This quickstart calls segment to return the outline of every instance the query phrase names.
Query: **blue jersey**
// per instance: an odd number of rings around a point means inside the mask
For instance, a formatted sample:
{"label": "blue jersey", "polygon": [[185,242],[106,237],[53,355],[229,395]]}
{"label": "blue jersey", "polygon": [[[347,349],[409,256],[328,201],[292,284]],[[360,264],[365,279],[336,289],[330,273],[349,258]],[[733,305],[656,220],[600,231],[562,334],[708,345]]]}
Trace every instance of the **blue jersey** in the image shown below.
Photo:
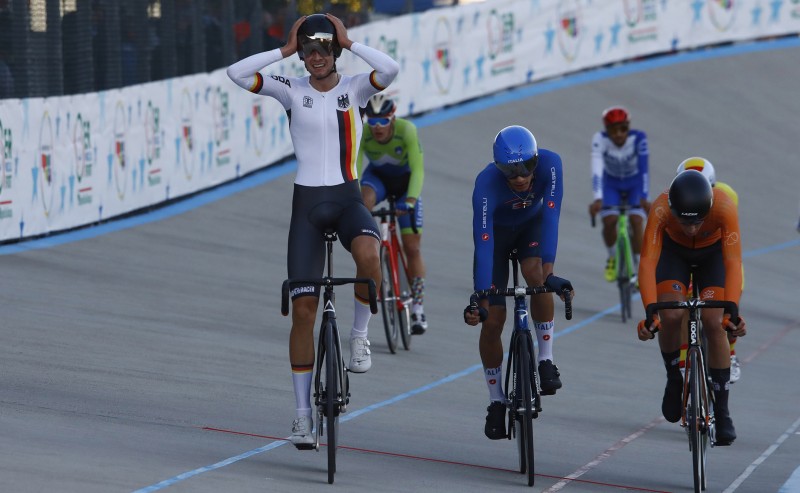
{"label": "blue jersey", "polygon": [[553,152],[539,148],[539,158],[530,189],[521,193],[514,192],[510,187],[504,175],[491,162],[477,177],[472,199],[473,207],[473,236],[475,251],[474,288],[480,290],[491,288],[495,237],[495,226],[513,227],[525,224],[535,219],[541,222],[540,252],[543,263],[554,263],[558,239],[558,224],[563,193],[562,164],[560,156]]}
{"label": "blue jersey", "polygon": [[595,200],[603,199],[605,186],[614,186],[624,183],[625,187],[633,186],[638,189],[635,194],[646,199],[648,195],[648,167],[649,153],[646,134],[639,130],[631,129],[625,142],[621,147],[617,147],[610,139],[605,131],[596,132],[592,140],[591,162],[592,174],[592,186]]}

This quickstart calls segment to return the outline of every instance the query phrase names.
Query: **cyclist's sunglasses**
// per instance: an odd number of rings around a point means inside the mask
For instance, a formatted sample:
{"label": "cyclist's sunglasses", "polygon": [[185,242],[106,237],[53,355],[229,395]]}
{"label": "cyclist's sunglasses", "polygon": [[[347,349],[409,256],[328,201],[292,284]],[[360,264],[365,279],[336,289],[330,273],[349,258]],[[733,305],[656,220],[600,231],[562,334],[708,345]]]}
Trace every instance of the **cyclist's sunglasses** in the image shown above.
{"label": "cyclist's sunglasses", "polygon": [[694,226],[702,224],[705,220],[706,218],[704,217],[702,218],[696,218],[690,219],[678,218],[677,220],[681,225],[688,226]]}
{"label": "cyclist's sunglasses", "polygon": [[536,168],[538,161],[538,154],[532,158],[522,162],[503,165],[498,167],[507,179],[510,180],[519,177],[527,178],[532,175]]}
{"label": "cyclist's sunglasses", "polygon": [[626,123],[620,123],[616,124],[613,124],[607,127],[607,133],[615,133],[613,132],[627,133],[630,129],[630,125]]}
{"label": "cyclist's sunglasses", "polygon": [[324,36],[324,33],[318,33],[316,37],[306,37],[302,44],[302,49],[304,57],[310,56],[315,50],[323,56],[329,56],[333,54],[333,39],[331,35]]}
{"label": "cyclist's sunglasses", "polygon": [[367,122],[370,127],[386,127],[391,123],[392,119],[391,117],[385,117],[379,118],[367,118]]}

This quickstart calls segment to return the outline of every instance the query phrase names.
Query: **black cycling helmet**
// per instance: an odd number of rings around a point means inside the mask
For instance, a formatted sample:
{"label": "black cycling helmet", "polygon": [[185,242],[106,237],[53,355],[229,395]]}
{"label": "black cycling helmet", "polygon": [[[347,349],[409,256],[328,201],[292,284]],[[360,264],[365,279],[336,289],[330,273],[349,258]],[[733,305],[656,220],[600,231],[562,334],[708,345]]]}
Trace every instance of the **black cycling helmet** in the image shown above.
{"label": "black cycling helmet", "polygon": [[393,99],[382,93],[378,93],[371,97],[366,107],[366,116],[369,118],[389,118],[394,115],[397,106]]}
{"label": "black cycling helmet", "polygon": [[342,49],[338,41],[335,26],[324,14],[314,14],[307,17],[297,30],[297,38],[298,48],[297,52],[300,59],[304,61],[304,45],[314,46],[319,47],[329,54],[333,54],[335,59],[341,55]]}
{"label": "black cycling helmet", "polygon": [[701,172],[694,170],[687,170],[678,174],[673,180],[669,188],[668,199],[670,208],[674,216],[681,222],[699,222],[705,219],[713,205],[713,192],[710,182]]}

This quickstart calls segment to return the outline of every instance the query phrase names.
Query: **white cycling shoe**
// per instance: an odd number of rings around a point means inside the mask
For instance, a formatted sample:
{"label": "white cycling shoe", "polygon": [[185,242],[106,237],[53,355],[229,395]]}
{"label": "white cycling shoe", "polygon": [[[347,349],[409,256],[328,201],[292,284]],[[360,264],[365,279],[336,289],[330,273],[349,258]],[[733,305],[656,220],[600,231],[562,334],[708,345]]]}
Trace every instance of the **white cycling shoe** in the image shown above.
{"label": "white cycling shoe", "polygon": [[314,448],[315,444],[315,438],[313,432],[313,419],[309,416],[301,416],[294,420],[292,424],[292,433],[290,440],[295,447],[300,450],[308,450]]}
{"label": "white cycling shoe", "polygon": [[350,339],[350,358],[349,371],[355,373],[363,373],[367,371],[371,368],[371,352],[369,348],[370,344],[366,337],[354,337]]}

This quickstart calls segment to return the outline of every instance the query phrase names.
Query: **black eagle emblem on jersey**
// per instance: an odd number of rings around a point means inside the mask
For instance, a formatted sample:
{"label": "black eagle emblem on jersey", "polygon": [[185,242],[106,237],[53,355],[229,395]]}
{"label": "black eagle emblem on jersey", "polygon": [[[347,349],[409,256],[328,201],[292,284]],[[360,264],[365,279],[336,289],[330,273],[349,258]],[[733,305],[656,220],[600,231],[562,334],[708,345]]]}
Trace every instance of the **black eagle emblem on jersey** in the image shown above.
{"label": "black eagle emblem on jersey", "polygon": [[342,95],[337,98],[338,107],[342,109],[347,109],[350,107],[349,94],[348,95],[347,93]]}

